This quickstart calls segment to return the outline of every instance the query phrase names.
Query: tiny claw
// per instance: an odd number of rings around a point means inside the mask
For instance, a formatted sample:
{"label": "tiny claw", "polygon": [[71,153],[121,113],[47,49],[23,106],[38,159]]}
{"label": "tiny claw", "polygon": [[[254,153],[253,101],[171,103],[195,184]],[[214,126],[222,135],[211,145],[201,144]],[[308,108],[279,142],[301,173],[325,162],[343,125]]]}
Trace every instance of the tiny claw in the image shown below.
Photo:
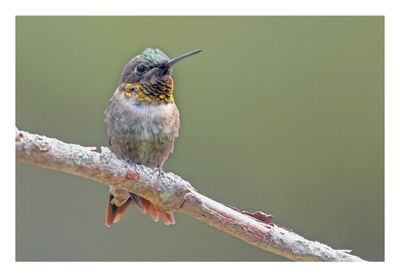
{"label": "tiny claw", "polygon": [[159,179],[161,175],[164,175],[164,173],[161,168],[162,167],[158,167],[153,171],[153,175],[154,174],[158,172],[157,179]]}

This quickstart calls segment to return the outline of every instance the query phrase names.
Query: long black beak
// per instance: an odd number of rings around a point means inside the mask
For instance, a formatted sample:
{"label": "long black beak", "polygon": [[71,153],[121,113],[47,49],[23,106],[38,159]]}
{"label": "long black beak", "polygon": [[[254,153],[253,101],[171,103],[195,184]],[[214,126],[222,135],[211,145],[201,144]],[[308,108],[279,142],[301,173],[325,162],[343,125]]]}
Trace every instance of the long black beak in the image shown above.
{"label": "long black beak", "polygon": [[179,61],[188,57],[196,54],[202,51],[202,49],[197,49],[186,53],[182,55],[169,60],[164,66],[169,67],[170,67]]}

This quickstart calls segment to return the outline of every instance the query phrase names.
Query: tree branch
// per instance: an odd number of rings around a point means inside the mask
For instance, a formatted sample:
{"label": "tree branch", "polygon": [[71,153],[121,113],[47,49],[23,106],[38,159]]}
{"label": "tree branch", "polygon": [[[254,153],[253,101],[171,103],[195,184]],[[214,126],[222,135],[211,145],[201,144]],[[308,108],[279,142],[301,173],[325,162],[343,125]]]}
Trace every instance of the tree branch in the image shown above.
{"label": "tree branch", "polygon": [[160,175],[152,169],[144,166],[136,165],[131,165],[117,158],[108,148],[102,147],[100,153],[95,151],[95,147],[85,147],[73,144],[68,144],[56,139],[29,133],[16,129],[16,157],[18,161],[72,174],[97,181],[104,184],[129,191],[139,195],[149,200],[157,206],[165,210],[176,210],[188,215],[257,247],[292,260],[315,261],[363,261],[359,257],[352,255],[346,250],[336,250],[324,244],[314,241],[307,240],[294,232],[271,222],[272,216],[259,212],[246,212],[217,202],[197,192],[189,183],[173,173],[165,173]]}

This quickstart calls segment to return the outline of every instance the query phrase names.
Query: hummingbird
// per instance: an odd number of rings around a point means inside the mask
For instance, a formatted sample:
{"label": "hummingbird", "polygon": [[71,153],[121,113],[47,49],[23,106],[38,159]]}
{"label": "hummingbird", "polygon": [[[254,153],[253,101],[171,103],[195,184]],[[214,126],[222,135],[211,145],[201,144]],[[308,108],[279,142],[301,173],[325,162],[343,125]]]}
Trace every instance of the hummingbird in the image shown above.
{"label": "hummingbird", "polygon": [[[198,49],[171,59],[159,49],[147,48],[144,51],[132,58],[124,67],[117,87],[108,104],[105,114],[105,123],[110,149],[117,157],[133,164],[139,164],[152,168],[161,172],[166,161],[173,150],[175,140],[178,136],[180,125],[179,111],[174,100],[174,82],[172,76],[172,67],[175,63],[203,51]],[[105,225],[109,227],[120,220],[121,216],[131,204],[136,204],[141,212],[149,215],[156,223],[161,217],[165,225],[175,224],[175,219],[172,211],[161,210],[146,199],[133,193],[123,190],[110,187],[105,219]]]}

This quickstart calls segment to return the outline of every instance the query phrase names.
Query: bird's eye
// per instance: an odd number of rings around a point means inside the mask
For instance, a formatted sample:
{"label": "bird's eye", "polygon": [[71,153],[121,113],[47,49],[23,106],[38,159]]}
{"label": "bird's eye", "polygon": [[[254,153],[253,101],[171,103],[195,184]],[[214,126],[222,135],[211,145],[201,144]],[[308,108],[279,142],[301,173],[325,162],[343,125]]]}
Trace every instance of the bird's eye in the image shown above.
{"label": "bird's eye", "polygon": [[138,65],[136,68],[136,72],[139,73],[143,73],[148,69],[145,65],[141,64],[142,65]]}

